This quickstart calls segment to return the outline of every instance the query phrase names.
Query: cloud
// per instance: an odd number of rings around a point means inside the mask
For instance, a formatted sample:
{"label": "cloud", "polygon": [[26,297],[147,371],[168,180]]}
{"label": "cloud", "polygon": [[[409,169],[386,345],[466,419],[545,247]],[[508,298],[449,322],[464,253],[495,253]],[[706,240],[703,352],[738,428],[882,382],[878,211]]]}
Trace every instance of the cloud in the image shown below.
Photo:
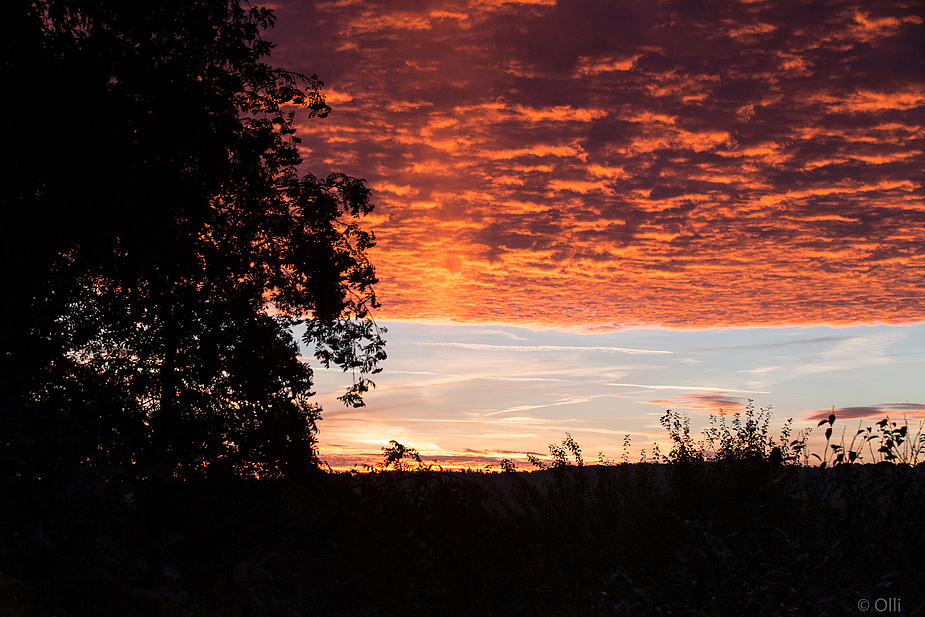
{"label": "cloud", "polygon": [[746,345],[735,346],[707,347],[688,350],[692,352],[731,350],[754,350],[771,349],[795,346],[810,345],[815,345],[849,340],[856,337],[834,336],[828,336],[824,337],[817,337],[770,343],[758,343]]}
{"label": "cloud", "polygon": [[519,377],[481,377],[482,379],[503,381],[524,382],[562,382],[569,383],[570,380],[554,378]]}
{"label": "cloud", "polygon": [[811,412],[805,421],[820,421],[828,418],[830,414],[834,413],[837,420],[860,419],[878,420],[889,417],[893,421],[902,423],[904,418],[925,419],[925,404],[913,403],[885,403],[869,406],[847,407]]}
{"label": "cloud", "polygon": [[552,352],[577,352],[620,353],[626,354],[639,355],[671,354],[671,351],[657,350],[648,350],[616,347],[598,346],[567,346],[545,345],[496,345],[454,342],[415,342],[419,345],[445,347],[452,347],[471,350],[499,352],[509,351],[521,353]]}
{"label": "cloud", "polygon": [[[488,412],[486,416],[494,416],[509,413],[551,407],[584,403],[605,395],[597,395],[591,396],[571,397],[550,403],[530,405],[521,405],[495,411]],[[539,422],[548,423],[548,420],[535,420]],[[501,420],[511,420],[512,418],[508,417]]]}
{"label": "cloud", "polygon": [[674,385],[653,385],[622,383],[607,383],[602,385],[618,387],[634,388],[656,390],[674,390],[697,391],[728,392],[758,394],[768,394],[771,392],[765,391],[759,391],[745,390],[717,387]]}
{"label": "cloud", "polygon": [[696,327],[802,324],[910,323],[925,320],[919,273],[925,269],[922,151],[925,146],[925,27],[921,16],[910,3],[824,0],[797,8],[780,0],[757,3],[712,3],[582,0],[566,3],[450,0],[439,4],[368,2],[351,5],[280,0],[277,55],[290,69],[319,74],[332,89],[333,114],[300,127],[306,171],[344,171],[368,179],[378,206],[370,221],[379,242],[372,255],[380,280],[381,315],[395,318],[573,327],[630,324]]}
{"label": "cloud", "polygon": [[717,411],[731,411],[736,412],[744,410],[748,401],[746,398],[720,395],[721,394],[693,394],[666,399],[646,401],[645,402],[651,404],[656,404],[670,408],[675,407],[679,407],[693,409],[705,409]]}
{"label": "cloud", "polygon": [[508,377],[491,374],[491,375],[478,372],[469,374],[447,373],[440,373],[428,371],[418,371],[396,370],[387,369],[383,370],[381,374],[388,375],[401,375],[430,376],[452,378],[476,379],[500,381],[525,382],[555,382],[574,383],[574,380],[567,379],[536,377]]}
{"label": "cloud", "polygon": [[529,340],[526,338],[505,330],[491,329],[477,331],[479,335],[491,336],[508,338],[513,340],[526,341]]}
{"label": "cloud", "polygon": [[433,376],[454,376],[445,374],[426,371],[416,371],[394,370],[384,370],[383,374],[410,375]]}
{"label": "cloud", "polygon": [[889,350],[891,346],[904,340],[907,335],[898,331],[887,331],[882,334],[846,337],[838,341],[830,348],[815,353],[803,354],[794,358],[771,358],[771,364],[741,371],[741,373],[752,375],[753,379],[750,383],[759,387],[764,387],[770,384],[822,373],[867,369],[892,364],[896,362]]}

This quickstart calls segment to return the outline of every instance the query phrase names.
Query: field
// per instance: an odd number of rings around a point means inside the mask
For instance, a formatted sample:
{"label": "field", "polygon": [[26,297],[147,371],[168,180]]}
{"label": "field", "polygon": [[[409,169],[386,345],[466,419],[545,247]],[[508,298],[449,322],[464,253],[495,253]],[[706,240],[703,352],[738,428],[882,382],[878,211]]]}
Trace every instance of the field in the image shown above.
{"label": "field", "polygon": [[[516,470],[509,461],[503,473],[445,471],[418,460],[415,450],[395,443],[384,449],[382,465],[362,473],[331,473],[316,469],[299,478],[255,478],[230,473],[199,478],[102,478],[91,469],[65,486],[6,487],[0,565],[0,611],[5,615],[692,615],[925,615],[925,526],[925,466],[920,461],[923,437],[889,421],[871,425],[849,443],[827,443],[827,452],[814,455],[801,450],[806,440],[768,437],[767,417],[750,408],[744,416],[720,419],[712,439],[694,443],[683,417],[670,413],[662,419],[675,447],[654,462],[607,461],[585,464],[579,445],[569,436],[530,471]],[[833,429],[834,417],[821,425]]]}

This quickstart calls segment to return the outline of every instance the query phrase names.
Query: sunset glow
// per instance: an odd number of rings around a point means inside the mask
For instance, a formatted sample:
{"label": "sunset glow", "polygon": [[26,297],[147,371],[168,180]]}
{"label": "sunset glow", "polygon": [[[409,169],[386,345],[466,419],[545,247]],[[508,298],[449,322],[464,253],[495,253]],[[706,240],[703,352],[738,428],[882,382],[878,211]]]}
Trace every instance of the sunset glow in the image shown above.
{"label": "sunset glow", "polygon": [[[378,207],[368,222],[379,242],[371,254],[380,278],[377,319],[405,324],[392,336],[383,384],[433,381],[426,363],[402,365],[400,335],[433,345],[418,345],[422,359],[449,342],[486,346],[442,349],[478,366],[498,352],[486,338],[454,342],[451,324],[493,324],[535,332],[533,346],[564,336],[572,347],[620,346],[599,338],[631,328],[646,332],[705,331],[703,337],[784,338],[805,328],[826,327],[835,338],[864,324],[897,337],[907,356],[891,357],[893,397],[880,392],[869,372],[849,377],[867,385],[842,402],[837,383],[810,387],[800,396],[730,378],[696,383],[671,382],[684,390],[649,391],[639,404],[695,410],[740,408],[749,396],[783,411],[774,418],[810,419],[831,406],[845,406],[844,417],[873,417],[882,412],[920,414],[925,397],[923,273],[925,269],[925,202],[923,196],[925,77],[922,7],[917,3],[683,2],[394,2],[281,0],[275,3],[274,62],[323,79],[334,112],[324,120],[304,121],[301,132],[306,169],[321,174],[333,169],[368,179]],[[366,410],[346,411],[326,402],[320,438],[329,458],[378,452],[378,446],[399,438],[414,404],[482,448],[522,453],[563,435],[570,417],[596,418],[604,398],[627,396],[628,387],[600,386],[607,389],[550,409],[548,433],[514,414],[486,433],[458,407],[403,398],[389,388],[370,393]],[[595,429],[617,435],[608,441],[588,434],[582,442],[614,446],[627,431],[660,433],[657,422],[636,423],[625,408]],[[421,428],[407,434],[411,445],[448,459],[465,454]],[[513,408],[531,398],[510,382],[490,390]],[[538,352],[520,352],[520,363],[542,362]],[[518,377],[568,379],[541,370]],[[621,356],[647,362],[656,356]]]}

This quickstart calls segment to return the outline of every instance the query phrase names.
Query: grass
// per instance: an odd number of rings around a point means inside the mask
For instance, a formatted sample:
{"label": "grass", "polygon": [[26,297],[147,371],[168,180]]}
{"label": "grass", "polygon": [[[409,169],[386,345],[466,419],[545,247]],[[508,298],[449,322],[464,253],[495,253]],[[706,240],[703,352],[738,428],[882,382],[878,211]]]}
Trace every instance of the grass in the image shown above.
{"label": "grass", "polygon": [[448,472],[423,462],[413,448],[394,442],[384,449],[382,463],[364,473],[315,473],[299,480],[226,477],[176,482],[87,477],[78,487],[5,487],[0,552],[0,613],[10,615],[693,615],[857,615],[859,601],[901,597],[901,615],[923,614],[925,581],[920,555],[925,555],[923,433],[888,420],[838,433],[834,416],[818,424],[827,437],[824,453],[807,452],[808,432],[791,435],[789,421],[775,438],[769,431],[770,411],[749,406],[742,415],[716,417],[698,440],[685,417],[670,411],[661,419],[671,444],[668,452],[631,464],[628,442],[620,463],[603,458],[590,465],[570,434],[528,473],[505,461],[503,473]]}

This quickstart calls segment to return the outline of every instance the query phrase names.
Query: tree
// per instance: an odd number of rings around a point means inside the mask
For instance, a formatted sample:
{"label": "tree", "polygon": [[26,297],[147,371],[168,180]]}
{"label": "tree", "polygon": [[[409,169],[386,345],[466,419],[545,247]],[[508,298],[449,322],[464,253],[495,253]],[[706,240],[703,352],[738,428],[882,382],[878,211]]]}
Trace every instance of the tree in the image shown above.
{"label": "tree", "polygon": [[222,462],[286,473],[312,464],[319,407],[311,402],[312,370],[300,359],[291,328],[305,320],[305,342],[326,367],[335,364],[354,372],[354,383],[341,400],[358,406],[384,354],[384,341],[369,312],[375,306],[375,272],[366,255],[375,238],[359,222],[372,208],[364,181],[341,174],[299,177],[293,106],[302,106],[312,118],[328,115],[319,80],[272,67],[264,62],[273,47],[260,34],[274,23],[272,11],[227,0],[16,0],[2,26],[2,79],[12,96],[2,97],[2,208],[0,243],[3,259],[0,330],[0,443],[6,475],[38,477],[78,465],[192,471]]}

